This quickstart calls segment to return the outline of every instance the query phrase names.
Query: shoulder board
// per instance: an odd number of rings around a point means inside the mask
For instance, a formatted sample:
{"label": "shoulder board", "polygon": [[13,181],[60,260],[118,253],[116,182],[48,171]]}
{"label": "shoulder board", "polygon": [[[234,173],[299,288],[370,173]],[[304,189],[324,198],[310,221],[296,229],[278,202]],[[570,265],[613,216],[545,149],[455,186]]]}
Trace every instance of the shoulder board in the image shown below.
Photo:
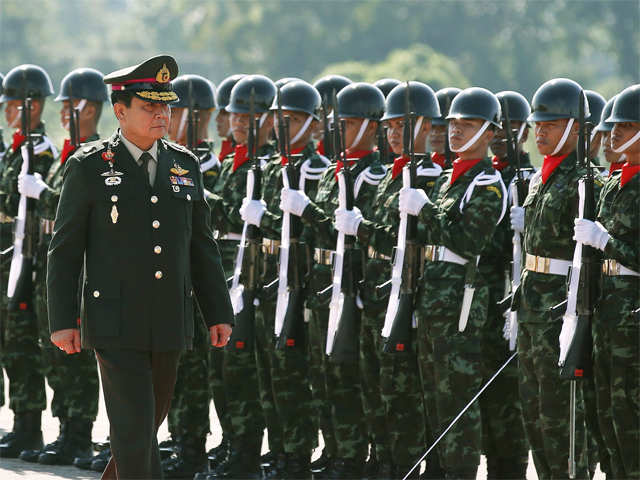
{"label": "shoulder board", "polygon": [[174,142],[167,141],[162,139],[162,143],[166,146],[176,151],[186,154],[192,158],[195,161],[199,163],[198,157],[195,154],[185,147]]}

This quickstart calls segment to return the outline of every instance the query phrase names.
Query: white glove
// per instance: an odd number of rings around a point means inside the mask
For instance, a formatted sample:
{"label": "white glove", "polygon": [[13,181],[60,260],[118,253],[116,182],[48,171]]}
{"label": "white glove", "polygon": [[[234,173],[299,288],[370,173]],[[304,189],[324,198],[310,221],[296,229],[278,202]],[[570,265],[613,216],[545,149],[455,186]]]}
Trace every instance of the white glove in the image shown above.
{"label": "white glove", "polygon": [[356,206],[353,210],[337,209],[335,212],[335,228],[346,235],[350,235],[354,236],[357,235],[358,227],[363,219],[363,217],[360,211]]}
{"label": "white glove", "polygon": [[243,221],[255,226],[259,227],[260,225],[261,219],[266,210],[266,203],[262,200],[248,200],[245,198],[240,209],[241,217]]}
{"label": "white glove", "polygon": [[306,207],[310,202],[310,200],[306,194],[302,191],[283,188],[281,192],[281,197],[280,208],[285,212],[301,217]]}
{"label": "white glove", "polygon": [[38,199],[42,191],[47,188],[46,184],[42,179],[41,174],[36,172],[34,175],[22,174],[18,176],[18,189],[19,193],[26,196],[30,198]]}
{"label": "white glove", "polygon": [[580,219],[576,218],[574,222],[574,234],[573,239],[581,243],[604,251],[606,245],[611,237],[608,232],[600,223],[585,219]]}
{"label": "white glove", "polygon": [[520,233],[524,233],[524,219],[525,213],[523,207],[512,206],[510,210],[510,214],[511,226],[512,230]]}
{"label": "white glove", "polygon": [[404,187],[399,192],[399,211],[410,215],[417,216],[424,206],[425,204],[430,202],[429,198],[425,192],[421,189],[408,188]]}

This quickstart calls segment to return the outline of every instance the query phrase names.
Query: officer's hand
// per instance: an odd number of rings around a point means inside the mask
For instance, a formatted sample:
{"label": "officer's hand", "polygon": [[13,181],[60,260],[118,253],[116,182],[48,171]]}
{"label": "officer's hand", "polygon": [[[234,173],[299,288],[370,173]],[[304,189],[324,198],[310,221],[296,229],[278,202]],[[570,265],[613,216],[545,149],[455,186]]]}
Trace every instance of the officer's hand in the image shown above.
{"label": "officer's hand", "polygon": [[281,194],[280,208],[285,212],[301,217],[306,207],[310,202],[310,200],[306,194],[302,191],[283,188]]}
{"label": "officer's hand", "polygon": [[59,349],[64,350],[68,354],[72,354],[81,352],[81,343],[80,330],[76,328],[72,328],[70,329],[65,329],[56,331],[51,334],[51,340]]}
{"label": "officer's hand", "polygon": [[219,324],[209,327],[211,341],[211,345],[215,347],[224,347],[228,342],[232,331],[232,327],[228,324]]}
{"label": "officer's hand", "polygon": [[46,183],[42,179],[42,175],[36,172],[34,175],[22,174],[18,176],[18,189],[19,193],[26,196],[30,198],[38,199],[42,191],[47,187]]}
{"label": "officer's hand", "polygon": [[585,219],[575,219],[574,224],[574,234],[573,239],[580,243],[602,250],[603,250],[611,237],[608,232],[599,222],[595,222]]}
{"label": "officer's hand", "polygon": [[245,198],[240,209],[240,213],[243,221],[255,226],[259,227],[263,215],[266,210],[266,203],[262,200],[248,200]]}
{"label": "officer's hand", "polygon": [[430,201],[427,195],[423,190],[403,187],[400,191],[399,196],[399,208],[400,212],[406,213],[414,216],[418,215],[426,203]]}
{"label": "officer's hand", "polygon": [[363,217],[360,211],[356,206],[353,210],[337,209],[335,212],[335,228],[346,235],[357,235],[358,227],[363,219]]}
{"label": "officer's hand", "polygon": [[520,233],[524,232],[524,219],[525,213],[523,207],[519,207],[513,206],[510,211],[510,218],[512,231],[513,230]]}

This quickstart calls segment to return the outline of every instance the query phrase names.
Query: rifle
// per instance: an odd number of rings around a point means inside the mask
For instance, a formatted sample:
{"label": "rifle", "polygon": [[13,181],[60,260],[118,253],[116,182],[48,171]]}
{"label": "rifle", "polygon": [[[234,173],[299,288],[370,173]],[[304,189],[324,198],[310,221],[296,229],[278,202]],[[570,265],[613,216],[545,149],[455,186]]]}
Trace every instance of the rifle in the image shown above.
{"label": "rifle", "polygon": [[321,109],[322,109],[323,131],[323,137],[324,155],[328,158],[332,158],[334,155],[332,141],[333,138],[329,123],[327,111],[328,101],[326,95],[323,99]]}
{"label": "rifle", "polygon": [[379,121],[377,129],[377,139],[378,149],[380,156],[380,160],[383,165],[387,165],[389,154],[388,156],[389,151],[387,139],[387,129],[381,124],[383,123]]}
{"label": "rifle", "polygon": [[[567,306],[560,337],[560,379],[571,380],[570,391],[570,434],[569,457],[569,478],[575,478],[576,469],[575,452],[576,406],[576,381],[588,378],[592,375],[592,347],[591,324],[597,293],[597,276],[600,271],[597,251],[592,247],[576,243],[570,276]],[[590,144],[590,126],[585,120],[585,109],[586,97],[581,90],[578,117],[580,127],[577,152],[578,162],[585,166],[587,174],[579,180],[579,217],[595,221],[596,211],[593,171],[589,162],[588,155]]]}
{"label": "rifle", "polygon": [[[392,288],[382,334],[386,339],[382,349],[386,353],[411,352],[411,339],[413,327],[413,315],[419,268],[419,254],[420,250],[417,240],[417,218],[401,212],[397,245],[395,251],[392,275]],[[415,113],[410,112],[410,98],[409,81],[405,92],[405,106],[403,126],[403,154],[410,157],[409,167],[403,169],[403,187],[416,188],[418,163],[415,153],[414,134]]]}
{"label": "rifle", "polygon": [[[356,362],[358,358],[360,314],[357,304],[357,285],[360,280],[356,272],[355,254],[359,251],[355,249],[355,237],[345,235],[339,231],[334,262],[333,287],[330,308],[326,352],[333,362]],[[339,189],[339,207],[348,210],[353,210],[354,204],[354,183],[346,156],[346,150],[344,142],[345,132],[345,123],[343,119],[334,129],[334,152],[342,152],[343,168],[338,175]],[[334,94],[334,115],[337,122],[337,102]],[[340,157],[336,154],[336,161]]]}
{"label": "rifle", "polygon": [[[230,291],[235,317],[235,325],[227,348],[234,350],[248,350],[252,349],[255,333],[255,307],[258,303],[258,292],[261,288],[258,269],[260,252],[262,244],[262,234],[259,228],[245,222],[236,260],[232,286]],[[250,94],[248,145],[249,160],[253,165],[247,173],[247,186],[246,199],[261,200],[262,196],[261,186],[262,171],[259,159],[256,154],[257,146],[257,126],[254,102],[255,93],[253,89]],[[243,283],[239,283],[241,274],[243,278]]]}
{"label": "rifle", "polygon": [[[9,299],[7,307],[8,311],[31,311],[33,296],[33,273],[35,258],[35,242],[38,235],[38,227],[37,218],[34,213],[37,200],[21,195],[19,204],[14,241],[14,248],[9,277],[7,292]],[[21,127],[22,133],[26,138],[26,156],[23,160],[21,173],[33,175],[34,171],[34,161],[35,157],[33,135],[31,131],[30,114],[32,107],[32,99],[27,96],[27,83],[25,70],[23,79],[24,91],[24,98],[21,107]]]}
{"label": "rifle", "polygon": [[[445,158],[445,169],[452,168],[453,159],[452,153],[450,147],[448,135],[448,125],[445,135],[445,150],[444,154]],[[451,101],[447,95],[445,100],[446,102],[444,111],[448,112],[450,108]]]}
{"label": "rifle", "polygon": [[[281,235],[278,292],[276,308],[275,333],[277,338],[276,348],[281,349],[294,347],[303,344],[304,332],[304,317],[303,313],[304,303],[303,284],[302,279],[305,273],[303,269],[306,264],[304,260],[304,246],[298,242],[302,231],[302,223],[299,217],[284,213]],[[287,163],[282,172],[283,187],[298,190],[300,173],[299,166],[295,164],[291,154],[290,135],[290,116],[283,116],[281,102],[280,89],[278,89],[277,104],[279,146],[281,144],[281,152],[287,159]]]}

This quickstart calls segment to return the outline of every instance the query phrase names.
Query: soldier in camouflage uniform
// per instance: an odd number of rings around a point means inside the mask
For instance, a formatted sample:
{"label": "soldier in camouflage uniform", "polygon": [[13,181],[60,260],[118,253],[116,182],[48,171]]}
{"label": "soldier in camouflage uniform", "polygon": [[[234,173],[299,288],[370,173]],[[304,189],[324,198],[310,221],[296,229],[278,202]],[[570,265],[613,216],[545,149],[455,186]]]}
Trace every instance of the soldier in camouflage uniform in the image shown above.
{"label": "soldier in camouflage uniform", "polygon": [[[426,246],[426,261],[416,314],[419,338],[419,356],[427,415],[435,437],[439,436],[483,385],[482,357],[484,331],[486,327],[489,289],[482,275],[476,272],[477,264],[506,208],[506,191],[499,173],[495,171],[486,155],[496,127],[500,128],[501,109],[498,99],[489,91],[479,88],[462,90],[454,99],[448,115],[450,149],[458,154],[451,170],[447,170],[442,185],[433,200],[421,189],[401,189],[399,199],[400,211],[417,216]],[[482,433],[480,405],[475,401],[438,444],[440,458],[446,477],[475,479],[480,460]]]}
{"label": "soldier in camouflage uniform", "polygon": [[[23,449],[42,449],[41,413],[46,407],[42,359],[42,354],[38,340],[38,324],[33,305],[26,304],[24,310],[10,311],[3,320],[4,343],[2,347],[3,364],[10,381],[9,387],[10,407],[14,412],[14,429],[0,440],[0,457],[16,458]],[[21,130],[21,108],[24,97],[32,98],[32,109],[29,116],[33,134],[38,135],[34,140],[34,172],[45,177],[58,152],[45,135],[44,124],[41,119],[46,97],[54,93],[49,76],[42,68],[34,65],[22,65],[10,70],[3,82],[3,92],[0,102],[5,104],[5,117],[10,128],[15,128],[12,145],[3,158],[3,167],[0,177],[0,221],[2,225],[3,247],[13,242],[12,230],[18,210],[20,195],[18,191],[18,178],[23,162],[21,147],[26,143]],[[5,286],[9,272],[5,269],[2,282]],[[6,308],[7,297],[3,295],[2,301]]]}
{"label": "soldier in camouflage uniform", "polygon": [[[520,285],[515,292],[511,308],[518,316],[519,387],[526,432],[539,478],[564,478],[568,475],[569,415],[569,384],[558,379],[559,342],[562,321],[552,316],[550,309],[566,299],[567,274],[575,246],[569,221],[577,216],[578,200],[578,179],[585,175],[585,167],[576,164],[576,147],[578,135],[577,117],[582,88],[570,79],[554,79],[543,84],[534,94],[529,121],[536,121],[535,132],[537,149],[544,157],[542,169],[531,178],[528,195],[521,207],[511,207],[511,225],[514,230],[523,232],[523,250],[526,255]],[[583,428],[577,428],[577,478],[587,477],[587,457]],[[579,427],[584,421],[582,398],[579,394],[576,423]],[[601,185],[596,176],[596,190]]]}
{"label": "soldier in camouflage uniform", "polygon": [[600,123],[595,126],[596,131],[601,134],[601,143],[606,165],[608,164],[608,177],[614,172],[621,169],[626,160],[624,154],[613,151],[611,147],[611,132],[613,128],[613,123],[605,121],[610,116],[616,96],[614,96],[608,100],[602,112],[601,116]]}
{"label": "soldier in camouflage uniform", "polygon": [[[6,316],[6,310],[4,305],[4,301],[0,301],[0,408],[5,404],[4,395],[4,377],[2,365],[2,353],[1,353],[3,341],[2,340],[3,323]],[[5,296],[4,284],[5,286],[3,271],[5,267],[5,261],[8,257],[0,254],[0,281],[4,285],[0,287],[0,298]],[[3,130],[0,126],[0,173],[4,165],[2,162],[3,157],[6,152],[6,148],[3,137]],[[0,224],[0,253],[6,248],[3,242],[2,229],[4,224]],[[4,77],[1,73],[0,76],[0,95],[2,95],[3,91],[2,85]]]}
{"label": "soldier in camouflage uniform", "polygon": [[606,104],[606,101],[602,95],[595,91],[591,90],[585,90],[585,95],[589,104],[589,109],[591,113],[589,120],[593,127],[589,154],[589,158],[595,166],[599,166],[598,156],[602,142],[602,132],[594,128],[599,124],[603,110]]}
{"label": "soldier in camouflage uniform", "polygon": [[[207,435],[210,431],[209,418],[210,391],[208,383],[209,336],[198,307],[194,304],[194,348],[185,352],[180,357],[176,382],[172,404],[168,414],[168,425],[171,438],[175,440],[175,455],[162,462],[165,478],[192,478],[196,472],[204,469],[206,463],[205,446]],[[198,156],[203,177],[204,188],[210,191],[216,183],[220,169],[220,163],[217,157],[212,154],[210,145],[207,141],[209,121],[216,107],[214,87],[206,78],[196,75],[182,75],[172,81],[173,89],[179,97],[178,101],[170,105],[171,113],[169,136],[171,140],[189,148]]]}
{"label": "soldier in camouflage uniform", "polygon": [[[375,338],[380,370],[380,388],[385,420],[388,430],[388,451],[384,453],[378,474],[380,478],[402,478],[411,468],[424,451],[426,422],[418,367],[416,330],[405,353],[392,352],[383,353],[382,345],[383,340],[379,335],[382,325],[378,325],[378,331],[371,331],[371,337]],[[399,192],[403,185],[402,170],[409,160],[407,152],[403,152],[405,96],[407,85],[403,83],[393,89],[386,98],[384,115],[382,120],[386,122],[389,145],[395,155],[399,155],[379,185],[375,200],[357,227],[357,235],[361,243],[390,258],[396,245],[399,221],[398,200]],[[416,129],[410,134],[414,135],[415,155],[419,158],[420,164],[417,172],[419,187],[432,197],[439,187],[441,167],[432,163],[430,154],[426,151],[427,141],[431,126],[431,119],[441,115],[435,94],[431,88],[419,82],[409,82],[410,111],[416,115]],[[391,277],[391,263],[387,263],[384,269],[380,269],[373,278],[371,284],[381,284]],[[436,477],[440,474],[436,454],[428,463],[427,474]],[[352,221],[349,217],[354,214],[341,213],[335,221],[339,230]],[[368,369],[365,360],[362,366],[364,373]],[[426,436],[430,441],[432,436],[429,432]]]}
{"label": "soldier in camouflage uniform", "polygon": [[455,97],[462,89],[454,87],[447,87],[437,91],[436,94],[438,101],[441,114],[439,117],[432,120],[432,127],[429,140],[432,151],[432,161],[445,169],[451,168],[453,159],[450,151],[447,146],[447,125],[446,116],[448,115],[451,103]]}
{"label": "soldier in camouflage uniform", "polygon": [[[75,138],[65,139],[61,155],[52,165],[45,177],[30,175],[20,176],[18,187],[20,194],[37,200],[36,204],[38,215],[41,219],[35,283],[36,312],[39,326],[41,347],[44,356],[43,363],[45,376],[54,393],[51,405],[52,415],[60,419],[60,432],[57,440],[40,450],[25,450],[19,455],[22,460],[44,464],[71,464],[76,457],[90,457],[92,453],[91,433],[98,409],[98,391],[99,385],[96,361],[93,353],[88,350],[69,356],[50,342],[47,309],[46,280],[46,268],[47,250],[50,242],[61,189],[65,162],[80,145],[75,142],[86,143],[98,140],[97,127],[104,102],[108,100],[107,88],[99,71],[87,68],[71,71],[61,82],[60,93],[55,100],[61,102],[61,123]],[[70,108],[74,109],[73,120],[70,113]]]}
{"label": "soldier in camouflage uniform", "polygon": [[[525,478],[528,460],[529,447],[526,438],[518,389],[518,375],[517,362],[512,361],[479,398],[482,419],[483,437],[483,451],[487,459],[488,478],[493,479]],[[492,239],[483,252],[479,265],[479,271],[489,287],[489,296],[487,322],[483,337],[483,377],[489,379],[510,356],[509,347],[503,335],[505,318],[498,304],[510,290],[513,233],[508,218],[504,218],[497,227]],[[504,117],[507,104],[512,132],[511,136],[515,141],[523,180],[533,172],[528,153],[523,151],[523,146],[527,140],[529,129],[527,122],[531,107],[525,97],[515,91],[505,91],[495,94],[502,106],[502,129],[497,130],[490,148],[494,154],[492,165],[501,175],[508,192],[514,187],[512,183],[516,177],[516,159],[508,159]]]}
{"label": "soldier in camouflage uniform", "polygon": [[574,239],[602,251],[603,263],[602,288],[596,307],[593,325],[595,382],[597,390],[598,420],[608,449],[611,471],[606,474],[615,478],[640,478],[640,457],[638,446],[640,442],[640,409],[637,402],[640,397],[640,353],[638,345],[639,332],[640,284],[639,230],[640,156],[640,85],[632,85],[616,96],[610,115],[601,119],[614,125],[611,137],[611,148],[615,153],[626,154],[627,162],[610,176],[602,189],[597,208],[597,222],[581,219],[575,221]]}
{"label": "soldier in camouflage uniform", "polygon": [[[345,119],[346,129],[344,142],[347,149],[347,161],[355,181],[355,205],[366,212],[374,199],[378,184],[385,173],[385,168],[379,161],[378,152],[374,151],[377,125],[384,111],[384,97],[377,87],[364,83],[353,83],[343,88],[337,95],[337,118]],[[326,369],[327,396],[332,406],[332,418],[337,447],[336,456],[329,468],[322,474],[322,478],[355,478],[362,474],[367,451],[367,426],[363,415],[361,374],[358,361],[334,362],[330,357]],[[302,217],[303,221],[312,228],[316,238],[316,256],[320,263],[325,263],[336,243],[336,232],[333,227],[333,215],[338,205],[338,192],[337,171],[344,167],[341,160],[336,166],[328,169],[321,180],[314,203],[303,192],[287,189],[283,189],[281,206],[282,210]],[[371,305],[371,297],[365,299],[364,289],[360,292],[366,309]],[[331,283],[331,278],[323,278],[327,283],[316,290],[321,290]]]}
{"label": "soldier in camouflage uniform", "polygon": [[[258,385],[267,383],[268,371],[258,371],[257,354],[267,352],[265,342],[271,342],[273,328],[265,330],[265,319],[256,319],[254,348],[231,341],[224,353],[223,380],[226,391],[226,406],[232,429],[232,444],[228,456],[209,476],[213,478],[254,478],[260,475],[259,458],[263,428],[267,425],[270,450],[283,453],[282,438],[272,400],[266,389]],[[279,162],[280,158],[276,153],[274,147],[268,140],[273,128],[273,118],[269,111],[275,97],[276,90],[272,81],[262,75],[247,75],[234,84],[226,110],[231,113],[230,122],[236,146],[233,154],[223,160],[219,181],[208,197],[219,238],[239,239],[244,223],[239,212],[246,193],[246,175],[252,165],[248,161],[249,102],[251,89],[255,94],[255,111],[259,125],[256,141],[257,149],[256,155],[263,164]],[[262,279],[273,279],[269,275],[276,270],[275,259],[269,263],[270,272],[262,272]]]}

